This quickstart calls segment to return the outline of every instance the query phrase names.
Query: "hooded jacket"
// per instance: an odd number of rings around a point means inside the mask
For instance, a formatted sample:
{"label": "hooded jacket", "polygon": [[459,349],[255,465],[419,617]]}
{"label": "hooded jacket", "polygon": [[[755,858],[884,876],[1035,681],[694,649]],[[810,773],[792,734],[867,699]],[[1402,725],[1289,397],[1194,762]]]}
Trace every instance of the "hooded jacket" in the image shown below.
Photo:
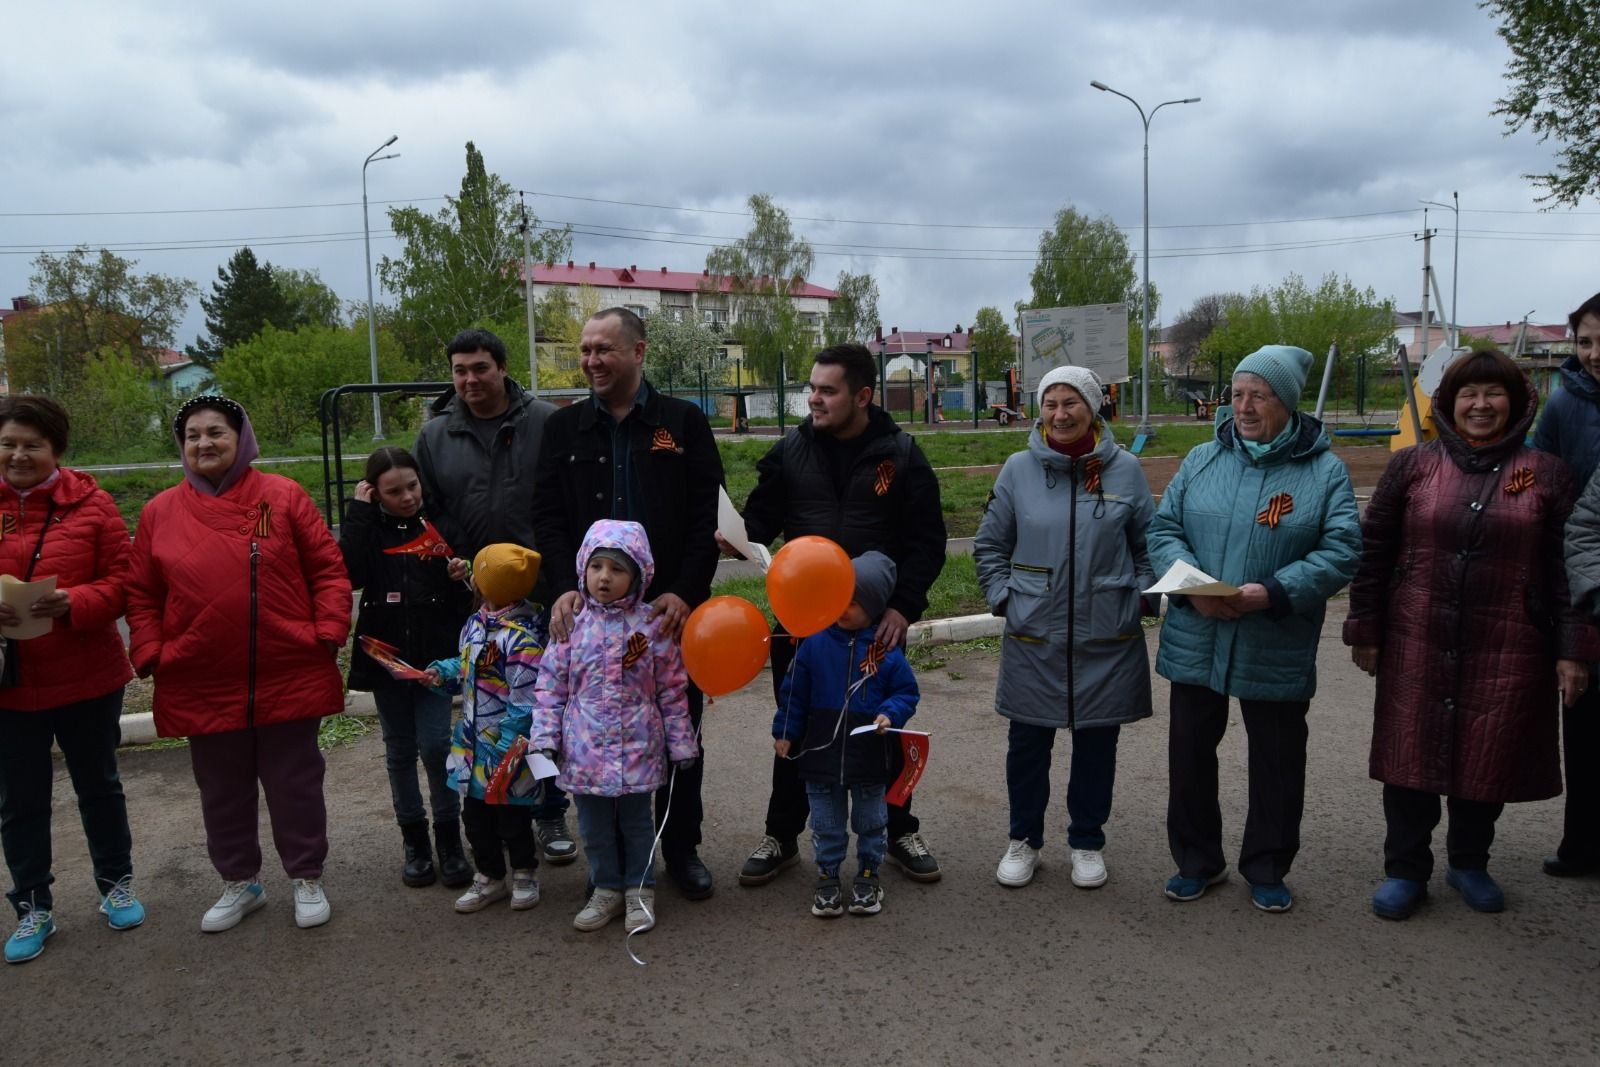
{"label": "hooded jacket", "polygon": [[1215,439],[1191,449],[1164,494],[1146,537],[1153,572],[1159,576],[1180,559],[1229,584],[1263,583],[1270,597],[1270,608],[1231,621],[1204,617],[1185,597],[1172,597],[1164,622],[1155,670],[1172,681],[1202,686],[1226,695],[1259,701],[1294,702],[1309,700],[1316,692],[1316,654],[1328,600],[1353,577],[1361,557],[1361,537],[1357,507],[1347,469],[1333,453],[1320,421],[1304,413],[1291,413],[1299,427],[1256,459],[1237,438],[1231,407],[1218,409]]}
{"label": "hooded jacket", "polygon": [[1566,463],[1572,476],[1575,492],[1581,492],[1600,465],[1600,383],[1586,370],[1576,356],[1569,356],[1560,367],[1563,388],[1552,392],[1534,430],[1532,444],[1535,449],[1557,455]]}
{"label": "hooded jacket", "polygon": [[546,651],[536,690],[531,748],[556,751],[560,773],[556,784],[570,793],[613,797],[654,791],[667,781],[667,763],[696,758],[700,753],[688,711],[686,674],[678,644],[657,622],[650,622],[642,591],[649,588],[654,574],[654,560],[642,525],[603,519],[589,528],[577,555],[577,574],[584,575],[591,553],[602,547],[620,549],[636,562],[642,575],[625,595],[609,604],[600,604],[582,585],[583,608],[566,640],[552,643]]}
{"label": "hooded jacket", "polygon": [[1500,441],[1474,448],[1460,436],[1449,412],[1434,399],[1438,439],[1395,453],[1362,518],[1365,547],[1344,627],[1345,644],[1380,648],[1370,763],[1370,776],[1388,784],[1475,801],[1510,802],[1549,798],[1560,793],[1556,659],[1600,659],[1600,634],[1570,603],[1566,569],[1562,563],[1563,528],[1571,508],[1572,485],[1562,460],[1522,445],[1538,401],[1530,383],[1527,413]]}
{"label": "hooded jacket", "polygon": [[21,579],[27,574],[36,546],[41,550],[33,580],[55,575],[58,590],[69,591],[71,607],[67,616],[54,620],[51,631],[31,640],[7,642],[6,655],[17,658],[19,684],[0,689],[0,709],[29,712],[50,709],[104,695],[124,686],[133,675],[114,621],[123,614],[130,546],[126,527],[111,497],[86,473],[61,467],[54,485],[29,492],[24,500],[10,485],[0,482],[0,572]]}
{"label": "hooded jacket", "polygon": [[1089,454],[1076,459],[1053,451],[1040,424],[1029,435],[1029,449],[1010,456],[997,479],[978,530],[973,549],[979,584],[992,613],[1007,619],[995,699],[998,712],[1008,719],[1051,728],[1093,727],[1131,722],[1152,715],[1148,655],[1140,618],[1140,591],[1154,584],[1145,541],[1155,504],[1138,460],[1117,445],[1105,420],[1097,420],[1099,442]]}

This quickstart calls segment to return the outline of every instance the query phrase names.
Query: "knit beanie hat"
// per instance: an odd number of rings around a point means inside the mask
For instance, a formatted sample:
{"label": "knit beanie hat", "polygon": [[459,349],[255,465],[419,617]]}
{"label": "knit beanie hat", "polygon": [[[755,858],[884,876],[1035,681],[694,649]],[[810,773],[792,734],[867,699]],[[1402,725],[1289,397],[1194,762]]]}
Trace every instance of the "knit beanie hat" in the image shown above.
{"label": "knit beanie hat", "polygon": [[1065,365],[1051,369],[1041,379],[1036,394],[1037,400],[1042,401],[1047,390],[1053,386],[1061,384],[1068,385],[1078,392],[1091,411],[1098,412],[1104,398],[1102,384],[1093,371],[1087,368],[1071,365]]}
{"label": "knit beanie hat", "polygon": [[852,599],[874,623],[883,615],[895,586],[896,566],[892,559],[880,552],[869,551],[851,561],[855,577],[855,587]]}
{"label": "knit beanie hat", "polygon": [[541,554],[511,543],[499,543],[487,546],[478,553],[473,562],[472,577],[475,585],[485,599],[499,606],[504,606],[526,599],[536,583],[541,563]]}
{"label": "knit beanie hat", "polygon": [[1296,409],[1314,359],[1309,351],[1294,346],[1267,345],[1246,357],[1234,368],[1234,375],[1248,373],[1256,375],[1266,381],[1279,400],[1291,411]]}
{"label": "knit beanie hat", "polygon": [[621,548],[611,547],[602,547],[594,550],[589,557],[591,561],[596,558],[605,558],[618,564],[628,571],[634,586],[639,582],[641,572],[638,563]]}

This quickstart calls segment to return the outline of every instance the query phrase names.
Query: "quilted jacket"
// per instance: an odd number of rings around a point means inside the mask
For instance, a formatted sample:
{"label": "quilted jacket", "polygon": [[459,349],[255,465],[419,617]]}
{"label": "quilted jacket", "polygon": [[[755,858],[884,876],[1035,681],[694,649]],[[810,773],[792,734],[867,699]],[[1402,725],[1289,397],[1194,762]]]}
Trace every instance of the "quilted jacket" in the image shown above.
{"label": "quilted jacket", "polygon": [[1370,767],[1371,777],[1389,784],[1476,801],[1509,802],[1548,798],[1560,793],[1556,659],[1600,659],[1600,634],[1570,604],[1562,553],[1563,531],[1573,500],[1570,478],[1562,460],[1522,445],[1537,399],[1530,384],[1529,412],[1501,441],[1474,449],[1458,435],[1448,413],[1435,403],[1439,439],[1395,454],[1369,503],[1362,526],[1366,545],[1343,632],[1346,644],[1380,648]]}
{"label": "quilted jacket", "polygon": [[584,575],[591,553],[602,547],[621,549],[638,564],[642,575],[625,596],[604,606],[583,590],[584,605],[567,640],[552,643],[545,653],[536,691],[531,749],[557,751],[558,785],[569,793],[612,797],[654,791],[666,781],[667,764],[700,755],[687,706],[687,678],[678,644],[655,623],[647,622],[649,611],[640,594],[650,586],[655,568],[642,525],[603,519],[589,529],[577,554],[577,575]]}
{"label": "quilted jacket", "polygon": [[23,501],[11,487],[0,481],[0,573],[24,578],[48,514],[49,518],[33,579],[55,575],[58,589],[70,590],[71,612],[55,622],[50,632],[36,638],[8,643],[7,654],[18,658],[19,685],[0,689],[0,710],[27,711],[50,709],[104,695],[126,684],[132,674],[115,621],[124,611],[124,583],[130,551],[127,529],[111,497],[88,474],[61,467],[56,482],[48,488],[35,489]]}
{"label": "quilted jacket", "polygon": [[204,495],[186,481],[157,495],[144,508],[136,535],[127,587],[130,657],[140,676],[155,675],[154,712],[158,734],[169,737],[216,733],[334,714],[343,709],[343,687],[335,659],[323,642],[344,645],[350,633],[351,587],[340,552],[309,493],[292,480],[252,469],[219,496]]}
{"label": "quilted jacket", "polygon": [[1569,356],[1560,368],[1564,387],[1552,392],[1534,431],[1532,442],[1534,448],[1557,455],[1566,463],[1572,475],[1576,492],[1581,492],[1600,463],[1600,382],[1586,371],[1576,356]]}
{"label": "quilted jacket", "polygon": [[1333,453],[1319,421],[1297,412],[1298,432],[1257,460],[1236,439],[1231,407],[1218,410],[1216,439],[1191,449],[1161,500],[1146,537],[1153,572],[1160,577],[1179,558],[1229,584],[1261,583],[1268,589],[1271,607],[1231,621],[1203,617],[1184,597],[1173,597],[1164,621],[1156,668],[1163,677],[1241,698],[1281,702],[1308,701],[1316,691],[1315,659],[1328,600],[1353,577],[1361,554],[1359,516],[1347,469]]}

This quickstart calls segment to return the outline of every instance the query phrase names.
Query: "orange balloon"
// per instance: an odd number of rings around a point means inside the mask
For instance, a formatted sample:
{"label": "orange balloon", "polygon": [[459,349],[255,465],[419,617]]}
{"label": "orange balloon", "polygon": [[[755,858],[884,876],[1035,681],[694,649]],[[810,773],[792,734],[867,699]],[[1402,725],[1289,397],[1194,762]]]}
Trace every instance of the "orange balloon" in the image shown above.
{"label": "orange balloon", "polygon": [[681,641],[683,659],[689,676],[702,691],[710,696],[721,696],[742,688],[757,676],[768,659],[771,637],[767,620],[757,607],[747,600],[732,596],[718,596],[708,600],[695,609],[686,620]]}
{"label": "orange balloon", "polygon": [[788,634],[795,637],[806,637],[819,632],[835,622],[850,604],[854,591],[854,573],[849,557],[837,543],[819,536],[803,536],[788,542],[776,553],[767,574],[768,598],[774,613]]}

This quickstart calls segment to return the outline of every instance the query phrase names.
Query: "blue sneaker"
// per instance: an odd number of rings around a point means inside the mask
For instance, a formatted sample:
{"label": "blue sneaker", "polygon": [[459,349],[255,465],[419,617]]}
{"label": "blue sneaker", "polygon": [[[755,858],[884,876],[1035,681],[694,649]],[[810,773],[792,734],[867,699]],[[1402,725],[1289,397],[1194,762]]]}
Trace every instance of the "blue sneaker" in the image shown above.
{"label": "blue sneaker", "polygon": [[1505,902],[1503,891],[1486,870],[1465,870],[1447,868],[1446,884],[1460,892],[1464,901],[1473,909],[1480,912],[1495,913],[1504,910]]}
{"label": "blue sneaker", "polygon": [[1228,872],[1225,868],[1209,878],[1185,877],[1181,873],[1173,875],[1166,884],[1164,892],[1169,899],[1181,902],[1193,901],[1203,896],[1210,887],[1223,883],[1228,877]]}
{"label": "blue sneaker", "polygon": [[4,956],[7,963],[16,964],[34,959],[44,951],[45,941],[57,931],[51,911],[34,909],[29,904],[23,904],[23,911],[16,930],[5,943]]}
{"label": "blue sneaker", "polygon": [[107,918],[108,926],[114,930],[127,930],[141,925],[145,919],[145,909],[135,895],[132,885],[133,876],[129,874],[120,879],[112,885],[102,899],[99,909]]}
{"label": "blue sneaker", "polygon": [[1268,912],[1286,912],[1293,907],[1293,897],[1286,884],[1280,882],[1273,884],[1251,885],[1252,902],[1256,908]]}
{"label": "blue sneaker", "polygon": [[1373,912],[1380,918],[1395,920],[1404,920],[1414,913],[1427,895],[1427,884],[1422,881],[1388,877],[1375,892],[1372,901]]}

